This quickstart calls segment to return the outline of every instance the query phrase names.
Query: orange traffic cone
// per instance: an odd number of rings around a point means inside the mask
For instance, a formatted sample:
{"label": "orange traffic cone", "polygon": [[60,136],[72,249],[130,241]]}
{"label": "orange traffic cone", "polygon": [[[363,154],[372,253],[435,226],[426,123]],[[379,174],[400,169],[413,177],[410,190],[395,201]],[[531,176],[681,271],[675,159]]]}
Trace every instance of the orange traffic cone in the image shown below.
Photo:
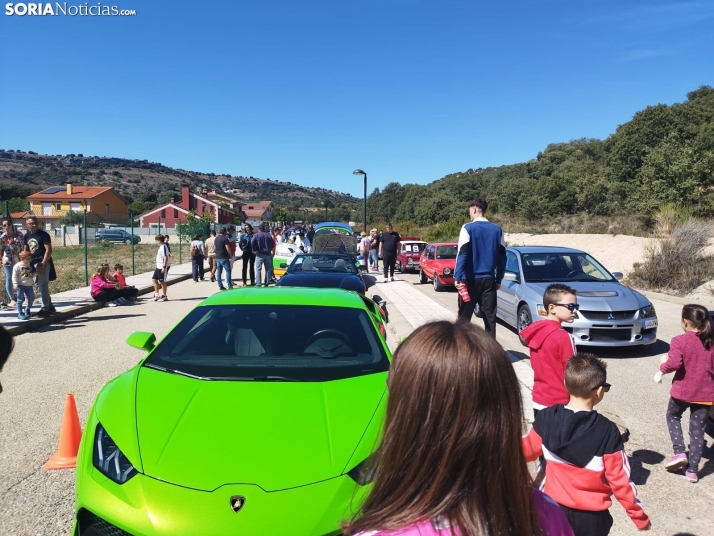
{"label": "orange traffic cone", "polygon": [[69,393],[66,398],[66,402],[60,435],[58,451],[44,464],[44,468],[48,470],[70,468],[75,468],[78,451],[82,433],[77,410],[73,394]]}

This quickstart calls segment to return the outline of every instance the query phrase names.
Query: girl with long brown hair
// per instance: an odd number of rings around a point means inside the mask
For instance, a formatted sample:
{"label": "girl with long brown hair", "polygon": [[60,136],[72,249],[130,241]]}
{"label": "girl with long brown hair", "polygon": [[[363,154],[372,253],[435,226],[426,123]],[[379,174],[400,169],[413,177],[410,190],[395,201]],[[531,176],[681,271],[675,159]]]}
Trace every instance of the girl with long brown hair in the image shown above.
{"label": "girl with long brown hair", "polygon": [[413,535],[504,536],[571,536],[572,532],[558,506],[532,487],[532,480],[521,450],[523,415],[519,384],[509,358],[493,337],[474,325],[457,325],[444,321],[427,324],[417,329],[396,351],[388,379],[389,399],[382,441],[376,455],[374,486],[356,518],[342,527],[346,535],[409,536]]}

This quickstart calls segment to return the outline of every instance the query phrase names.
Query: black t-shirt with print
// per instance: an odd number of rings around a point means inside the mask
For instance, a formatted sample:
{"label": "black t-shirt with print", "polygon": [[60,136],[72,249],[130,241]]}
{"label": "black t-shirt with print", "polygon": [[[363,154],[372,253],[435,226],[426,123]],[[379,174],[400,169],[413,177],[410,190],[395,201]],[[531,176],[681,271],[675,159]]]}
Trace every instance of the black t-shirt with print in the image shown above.
{"label": "black t-shirt with print", "polygon": [[49,234],[43,230],[39,229],[34,233],[27,232],[24,238],[26,246],[28,247],[31,255],[31,264],[34,266],[42,261],[46,252],[46,245],[51,244],[51,238]]}
{"label": "black t-shirt with print", "polygon": [[397,244],[401,241],[401,237],[398,233],[393,231],[394,232],[387,232],[383,233],[382,238],[382,251],[385,252],[395,254],[397,253]]}

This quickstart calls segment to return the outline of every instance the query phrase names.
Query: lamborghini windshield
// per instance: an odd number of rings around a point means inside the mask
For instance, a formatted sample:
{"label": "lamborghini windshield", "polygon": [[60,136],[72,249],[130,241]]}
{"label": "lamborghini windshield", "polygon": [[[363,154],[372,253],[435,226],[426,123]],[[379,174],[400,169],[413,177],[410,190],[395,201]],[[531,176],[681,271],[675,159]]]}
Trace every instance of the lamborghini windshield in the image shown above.
{"label": "lamborghini windshield", "polygon": [[359,376],[388,370],[389,362],[368,313],[362,309],[297,305],[218,305],[197,307],[157,346],[143,366],[208,380],[281,381],[327,381]]}

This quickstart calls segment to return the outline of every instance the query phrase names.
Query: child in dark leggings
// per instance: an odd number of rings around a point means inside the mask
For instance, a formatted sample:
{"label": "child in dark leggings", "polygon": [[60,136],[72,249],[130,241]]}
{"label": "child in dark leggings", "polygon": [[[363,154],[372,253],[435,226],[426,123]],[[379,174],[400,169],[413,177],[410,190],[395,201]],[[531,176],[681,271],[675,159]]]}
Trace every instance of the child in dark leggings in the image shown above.
{"label": "child in dark leggings", "polygon": [[[686,467],[685,476],[692,483],[698,482],[698,472],[705,442],[705,429],[707,416],[714,403],[714,329],[710,323],[708,310],[700,305],[684,305],[682,312],[682,327],[685,333],[671,339],[667,362],[660,364],[660,372],[664,374],[675,372],[666,417],[674,454],[666,464],[666,469],[672,473]],[[681,423],[681,416],[688,408],[690,412],[689,429],[689,455],[687,458]]]}

